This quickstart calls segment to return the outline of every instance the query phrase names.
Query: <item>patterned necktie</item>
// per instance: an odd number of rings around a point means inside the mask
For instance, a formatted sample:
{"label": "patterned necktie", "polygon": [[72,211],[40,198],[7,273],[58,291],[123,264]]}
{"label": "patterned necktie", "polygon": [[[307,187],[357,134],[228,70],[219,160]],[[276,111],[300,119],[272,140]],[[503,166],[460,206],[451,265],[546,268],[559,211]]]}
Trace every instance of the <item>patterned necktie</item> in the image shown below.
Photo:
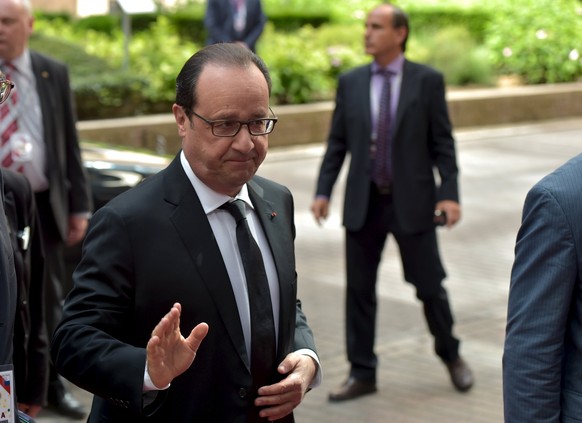
{"label": "patterned necktie", "polygon": [[384,77],[383,85],[380,98],[378,119],[377,126],[376,147],[374,156],[373,169],[373,180],[378,187],[388,187],[392,180],[392,159],[390,138],[391,124],[391,79],[394,73],[387,70],[377,72]]}
{"label": "patterned necktie", "polygon": [[[10,96],[7,101],[0,106],[0,119],[2,130],[0,136],[0,165],[3,167],[8,168],[13,164],[12,149],[9,142],[11,137],[18,129],[18,123],[16,109],[18,105],[19,97],[19,93],[16,85],[12,90]],[[4,65],[4,74],[8,80],[14,81],[14,75],[15,67],[10,63],[6,62]]]}
{"label": "patterned necktie", "polygon": [[245,273],[250,309],[251,337],[251,370],[255,392],[260,387],[272,383],[272,376],[276,367],[276,341],[273,314],[270,294],[267,277],[260,249],[250,231],[245,211],[245,203],[241,199],[223,204],[220,208],[228,211],[234,218],[236,222],[236,232],[237,242]]}

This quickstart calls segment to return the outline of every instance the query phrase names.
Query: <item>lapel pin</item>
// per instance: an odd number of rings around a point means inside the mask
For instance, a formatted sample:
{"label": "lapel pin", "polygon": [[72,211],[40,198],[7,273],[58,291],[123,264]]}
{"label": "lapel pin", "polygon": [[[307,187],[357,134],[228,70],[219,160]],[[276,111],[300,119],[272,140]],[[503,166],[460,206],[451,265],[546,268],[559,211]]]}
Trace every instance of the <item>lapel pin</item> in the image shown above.
{"label": "lapel pin", "polygon": [[273,219],[277,216],[277,213],[273,211],[273,213],[272,211],[270,216],[272,220]]}

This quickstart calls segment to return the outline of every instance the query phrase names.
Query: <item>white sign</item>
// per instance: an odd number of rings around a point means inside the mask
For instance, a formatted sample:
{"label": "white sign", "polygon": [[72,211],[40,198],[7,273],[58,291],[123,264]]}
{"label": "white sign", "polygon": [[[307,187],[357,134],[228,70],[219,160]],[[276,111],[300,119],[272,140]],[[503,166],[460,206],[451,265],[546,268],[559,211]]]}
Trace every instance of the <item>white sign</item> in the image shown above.
{"label": "white sign", "polygon": [[151,13],[156,12],[157,8],[153,0],[117,0],[117,2],[123,11],[128,14]]}
{"label": "white sign", "polygon": [[77,14],[79,17],[83,17],[95,15],[105,15],[109,13],[109,9],[110,5],[108,0],[95,0],[91,1],[87,1],[83,2],[79,1],[77,4]]}
{"label": "white sign", "polygon": [[0,366],[0,423],[15,423],[16,420],[17,410],[15,406],[14,381],[14,377],[12,367],[11,365]]}

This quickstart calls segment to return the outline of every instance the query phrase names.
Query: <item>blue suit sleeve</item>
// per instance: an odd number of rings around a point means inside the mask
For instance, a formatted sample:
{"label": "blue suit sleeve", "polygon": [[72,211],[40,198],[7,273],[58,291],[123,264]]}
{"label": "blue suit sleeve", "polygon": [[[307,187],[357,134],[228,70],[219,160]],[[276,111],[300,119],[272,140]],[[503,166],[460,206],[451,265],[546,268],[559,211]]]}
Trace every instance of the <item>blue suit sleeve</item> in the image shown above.
{"label": "blue suit sleeve", "polygon": [[562,364],[567,334],[569,309],[577,277],[575,242],[568,216],[562,205],[548,189],[538,184],[529,192],[525,202],[521,227],[518,233],[509,294],[508,315],[503,360],[503,389],[505,422],[529,422],[544,423],[561,421]]}

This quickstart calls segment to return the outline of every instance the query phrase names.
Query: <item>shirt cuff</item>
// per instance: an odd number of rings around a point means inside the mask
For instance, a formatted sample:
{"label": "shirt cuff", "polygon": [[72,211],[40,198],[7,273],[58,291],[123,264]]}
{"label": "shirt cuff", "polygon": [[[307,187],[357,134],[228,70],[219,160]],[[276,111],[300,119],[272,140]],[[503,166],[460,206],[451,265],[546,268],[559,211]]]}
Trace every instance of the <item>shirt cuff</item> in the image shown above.
{"label": "shirt cuff", "polygon": [[90,219],[92,216],[92,212],[87,211],[85,212],[77,212],[71,213],[71,216],[76,217]]}
{"label": "shirt cuff", "polygon": [[160,388],[156,387],[152,381],[148,371],[147,361],[146,360],[146,365],[144,371],[144,375],[143,392],[146,393],[144,392],[156,391],[165,390],[169,388],[171,384],[170,383],[166,386],[162,388]]}
{"label": "shirt cuff", "polygon": [[319,387],[322,381],[322,372],[320,362],[318,357],[316,353],[309,349],[301,349],[296,351],[297,354],[306,355],[312,358],[317,364],[317,372],[310,385],[309,384],[309,389],[313,389]]}

